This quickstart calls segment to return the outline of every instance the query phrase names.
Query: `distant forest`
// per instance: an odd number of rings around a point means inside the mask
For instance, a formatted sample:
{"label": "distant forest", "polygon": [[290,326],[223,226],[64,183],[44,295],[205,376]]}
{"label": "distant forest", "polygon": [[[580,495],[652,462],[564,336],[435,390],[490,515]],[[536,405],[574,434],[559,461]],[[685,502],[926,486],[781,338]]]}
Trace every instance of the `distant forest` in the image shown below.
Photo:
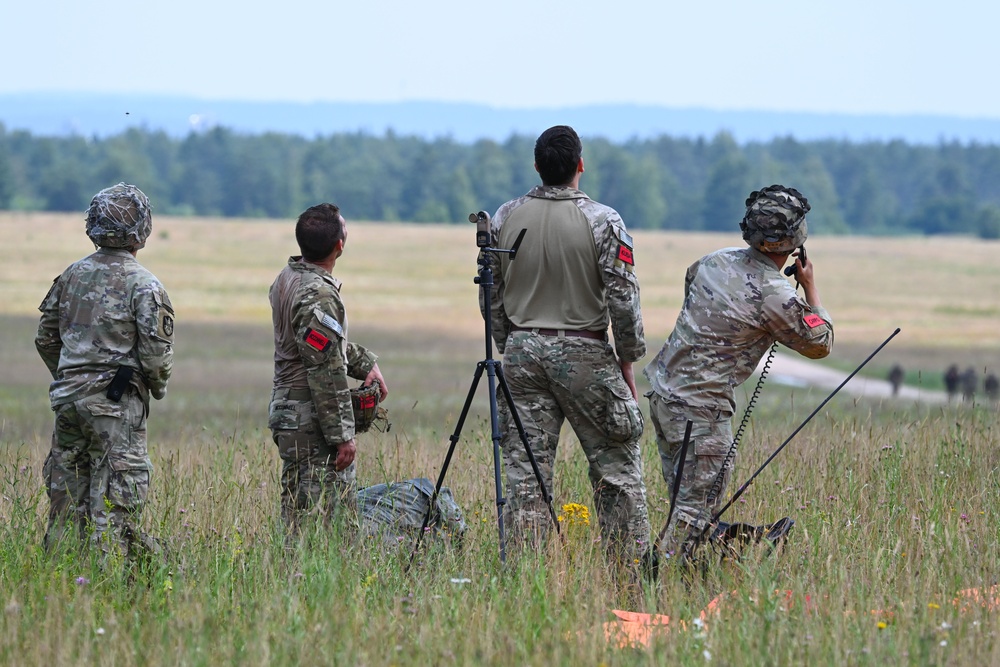
{"label": "distant forest", "polygon": [[[514,136],[501,143],[485,139],[471,144],[398,135],[337,134],[310,139],[284,134],[243,135],[221,127],[175,139],[163,132],[132,130],[106,138],[34,136],[26,131],[8,131],[0,123],[0,210],[84,211],[95,191],[124,179],[147,192],[158,214],[236,217],[293,218],[306,207],[327,200],[338,204],[350,220],[464,223],[472,211],[491,211],[539,182],[532,165],[534,137]],[[811,201],[810,231],[822,234],[967,234],[1000,239],[1000,146],[952,143],[929,146],[892,142],[797,141],[791,138],[740,145],[724,132],[710,139],[657,138],[616,143],[597,138],[584,139],[585,173],[580,187],[590,196],[618,209],[629,228],[732,231],[742,216],[744,200],[751,190],[774,183],[792,185]]]}

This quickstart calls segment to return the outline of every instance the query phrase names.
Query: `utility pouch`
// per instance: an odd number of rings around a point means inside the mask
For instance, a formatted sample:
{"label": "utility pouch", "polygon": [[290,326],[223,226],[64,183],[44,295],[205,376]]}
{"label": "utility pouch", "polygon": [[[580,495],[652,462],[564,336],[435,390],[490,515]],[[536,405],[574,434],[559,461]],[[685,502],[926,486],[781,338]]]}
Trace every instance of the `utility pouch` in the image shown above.
{"label": "utility pouch", "polygon": [[127,389],[134,372],[133,367],[122,366],[120,365],[107,389],[106,397],[113,402],[119,402]]}

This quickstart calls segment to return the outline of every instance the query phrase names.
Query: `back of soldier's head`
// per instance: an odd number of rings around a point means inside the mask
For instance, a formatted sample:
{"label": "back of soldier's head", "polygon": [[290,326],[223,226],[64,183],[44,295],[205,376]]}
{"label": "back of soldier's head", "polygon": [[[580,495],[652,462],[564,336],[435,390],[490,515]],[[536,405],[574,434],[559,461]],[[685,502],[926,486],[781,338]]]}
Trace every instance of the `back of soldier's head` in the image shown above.
{"label": "back of soldier's head", "polygon": [[550,127],[537,138],[534,153],[535,165],[544,185],[564,185],[570,183],[576,174],[582,152],[582,143],[574,129],[564,125]]}
{"label": "back of soldier's head", "polygon": [[338,206],[328,203],[324,203],[309,208],[300,215],[297,221],[295,232],[296,240],[304,259],[313,262],[320,261],[328,257],[332,253],[337,242],[344,238],[344,229],[343,220]]}
{"label": "back of soldier's head", "polygon": [[94,244],[101,247],[137,250],[143,247],[152,229],[151,206],[145,194],[135,186],[123,182],[100,191],[93,198],[87,211],[86,232]]}
{"label": "back of soldier's head", "polygon": [[759,190],[751,192],[745,203],[746,211],[740,226],[744,240],[752,247],[764,252],[773,253],[787,253],[804,244],[808,234],[806,216],[811,207],[808,201],[800,192],[793,188],[775,184]]}

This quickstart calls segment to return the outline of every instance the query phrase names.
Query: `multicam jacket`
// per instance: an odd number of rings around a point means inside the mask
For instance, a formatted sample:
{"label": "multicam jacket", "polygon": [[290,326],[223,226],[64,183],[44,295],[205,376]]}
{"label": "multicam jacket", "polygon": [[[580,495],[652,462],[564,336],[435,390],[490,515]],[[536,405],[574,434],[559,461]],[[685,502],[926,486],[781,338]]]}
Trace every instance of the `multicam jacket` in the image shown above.
{"label": "multicam jacket", "polygon": [[501,354],[511,327],[606,331],[610,320],[618,357],[623,361],[635,362],[645,354],[645,341],[633,252],[634,244],[620,216],[614,209],[594,201],[581,191],[567,186],[536,186],[525,195],[501,206],[491,222],[492,245],[510,249],[522,229],[527,230],[514,261],[505,253],[488,253],[494,277],[492,296],[492,334]]}
{"label": "multicam jacket", "polygon": [[174,312],[166,292],[160,282],[125,249],[102,248],[91,255],[71,265],[56,279],[39,307],[42,314],[35,339],[36,349],[51,373],[50,401],[53,408],[105,390],[120,366],[134,368],[133,382],[147,399],[146,391],[158,400],[164,396],[172,368]]}
{"label": "multicam jacket", "polygon": [[655,392],[667,400],[693,408],[706,408],[732,415],[735,409],[734,389],[750,376],[769,347],[776,341],[810,358],[823,358],[831,351],[834,338],[832,321],[826,309],[810,307],[767,256],[754,248],[726,248],[707,255],[688,268],[685,283],[685,301],[672,332],[662,349],[644,371]]}
{"label": "multicam jacket", "polygon": [[348,377],[364,379],[376,363],[377,356],[359,345],[347,342],[348,326],[345,308],[339,292],[341,283],[322,268],[294,256],[276,279],[269,290],[275,339],[275,361],[274,389],[309,389],[324,437],[328,445],[335,446],[355,438],[355,429]]}

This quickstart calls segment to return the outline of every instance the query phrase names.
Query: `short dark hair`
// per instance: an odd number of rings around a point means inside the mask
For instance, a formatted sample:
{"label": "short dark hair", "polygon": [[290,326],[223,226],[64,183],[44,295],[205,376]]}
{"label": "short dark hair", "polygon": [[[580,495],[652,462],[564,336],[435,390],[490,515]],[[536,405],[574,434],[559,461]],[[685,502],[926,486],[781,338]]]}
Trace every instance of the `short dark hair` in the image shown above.
{"label": "short dark hair", "polygon": [[535,165],[544,185],[564,185],[570,183],[576,174],[580,158],[582,154],[582,144],[576,132],[571,126],[559,125],[548,129],[540,135],[536,141],[534,152]]}
{"label": "short dark hair", "polygon": [[295,236],[304,260],[313,262],[323,260],[331,254],[337,242],[344,238],[344,228],[339,207],[329,203],[323,203],[306,209],[299,217],[295,229]]}

